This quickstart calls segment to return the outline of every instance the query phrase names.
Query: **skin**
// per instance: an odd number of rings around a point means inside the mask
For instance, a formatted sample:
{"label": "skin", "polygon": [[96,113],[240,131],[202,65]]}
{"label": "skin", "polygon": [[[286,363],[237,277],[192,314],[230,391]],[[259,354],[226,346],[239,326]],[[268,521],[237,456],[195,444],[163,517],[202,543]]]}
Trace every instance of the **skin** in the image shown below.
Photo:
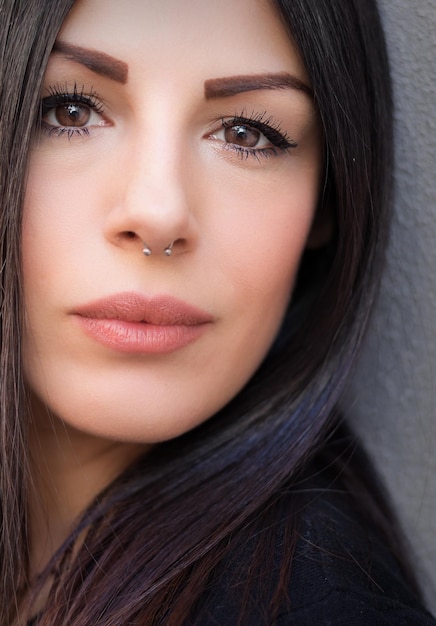
{"label": "skin", "polygon": [[[218,3],[190,0],[181,5],[175,0],[129,0],[128,8],[115,0],[79,0],[61,30],[59,41],[110,55],[122,63],[112,65],[117,76],[103,76],[59,50],[52,55],[44,80],[43,99],[55,91],[78,92],[91,96],[99,111],[81,110],[87,132],[59,132],[59,119],[75,127],[59,108],[47,111],[31,157],[23,223],[23,257],[26,322],[23,361],[33,409],[32,446],[40,499],[33,504],[34,569],[38,569],[65,534],[69,526],[93,495],[148,446],[188,431],[215,413],[240,390],[262,361],[278,330],[291,295],[301,255],[310,238],[319,245],[326,229],[321,223],[313,230],[321,170],[321,143],[316,113],[308,91],[291,87],[251,89],[240,94],[205,96],[205,81],[233,76],[288,73],[309,87],[305,71],[286,32],[268,3],[250,0],[222,0]],[[127,353],[103,345],[85,333],[71,312],[96,298],[130,290],[152,297],[168,294],[206,311],[212,320],[198,339],[167,354]],[[279,149],[254,128],[244,129],[258,142],[249,153],[228,139],[234,137],[221,123],[240,115],[266,122],[299,146]],[[176,241],[171,258],[162,253],[171,241]],[[144,240],[154,253],[148,258],[143,255]]]}

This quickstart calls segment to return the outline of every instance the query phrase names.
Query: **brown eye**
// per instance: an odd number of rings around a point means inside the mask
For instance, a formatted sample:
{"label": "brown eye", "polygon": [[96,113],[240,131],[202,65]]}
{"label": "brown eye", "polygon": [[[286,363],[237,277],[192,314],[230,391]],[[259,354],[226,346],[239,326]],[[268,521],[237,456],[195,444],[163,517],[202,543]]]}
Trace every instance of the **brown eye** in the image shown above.
{"label": "brown eye", "polygon": [[53,114],[55,119],[58,124],[64,127],[82,127],[88,124],[91,116],[91,111],[89,107],[76,103],[66,103],[68,104],[60,105],[53,110]]}
{"label": "brown eye", "polygon": [[41,100],[41,129],[50,135],[53,134],[60,136],[65,133],[68,138],[78,135],[89,135],[92,130],[97,127],[110,126],[110,122],[104,117],[103,106],[100,100],[93,93],[87,94],[74,88],[74,93],[65,93],[55,90],[48,96]]}
{"label": "brown eye", "polygon": [[222,143],[222,147],[226,149],[235,151],[245,158],[249,156],[255,157],[258,161],[261,156],[267,157],[276,156],[287,153],[289,149],[298,147],[297,143],[290,140],[285,133],[280,130],[280,124],[267,117],[265,121],[262,121],[266,113],[257,115],[253,114],[253,118],[249,119],[242,117],[227,118],[223,117],[220,121],[220,128],[204,137]]}
{"label": "brown eye", "polygon": [[235,125],[225,128],[224,133],[224,137],[226,142],[248,148],[256,147],[261,136],[261,132],[246,125]]}

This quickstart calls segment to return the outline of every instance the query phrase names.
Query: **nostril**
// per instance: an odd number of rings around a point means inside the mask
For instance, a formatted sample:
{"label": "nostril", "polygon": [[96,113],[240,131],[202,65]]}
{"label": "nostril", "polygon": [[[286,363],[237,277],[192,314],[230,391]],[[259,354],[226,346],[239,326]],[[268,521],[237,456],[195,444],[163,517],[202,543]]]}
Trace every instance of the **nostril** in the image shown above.
{"label": "nostril", "polygon": [[137,237],[136,233],[132,231],[125,231],[125,236],[129,239],[133,239]]}
{"label": "nostril", "polygon": [[171,256],[173,252],[178,251],[179,253],[182,252],[186,243],[186,239],[182,238],[177,238],[172,242],[164,249],[164,253],[168,256]]}
{"label": "nostril", "polygon": [[174,247],[179,247],[183,246],[186,242],[186,240],[182,238],[175,239],[172,245]]}

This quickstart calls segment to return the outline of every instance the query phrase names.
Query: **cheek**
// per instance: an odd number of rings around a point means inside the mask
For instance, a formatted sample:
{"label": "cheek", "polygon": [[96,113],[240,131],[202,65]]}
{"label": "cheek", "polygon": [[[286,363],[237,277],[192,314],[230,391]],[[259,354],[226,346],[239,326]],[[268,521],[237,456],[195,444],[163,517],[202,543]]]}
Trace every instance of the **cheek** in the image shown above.
{"label": "cheek", "polygon": [[55,261],[55,256],[72,255],[76,247],[86,240],[92,229],[96,230],[101,215],[95,210],[96,202],[104,187],[105,178],[100,176],[89,167],[78,168],[75,160],[70,160],[67,154],[55,159],[41,148],[34,153],[30,162],[23,217],[23,258],[43,255],[46,261]]}
{"label": "cheek", "polygon": [[209,207],[207,228],[211,238],[211,249],[214,253],[213,263],[243,291],[249,292],[274,310],[285,306],[289,298],[302,253],[306,245],[318,201],[318,190],[319,170],[318,160],[312,158],[297,164],[292,168],[279,168],[267,177],[243,176],[228,189],[224,179],[213,187],[207,189]]}
{"label": "cheek", "polygon": [[232,368],[245,369],[244,382],[249,378],[265,356],[274,340],[291,297],[300,262],[312,224],[318,200],[318,185],[319,173],[318,162],[313,159],[308,165],[304,164],[293,176],[283,176],[281,169],[267,181],[261,179],[232,185],[231,192],[227,192],[225,185],[216,185],[213,189],[209,188],[210,224],[208,228],[211,253],[207,270],[218,284],[225,284],[231,309],[230,322],[228,330],[231,346],[228,350],[228,362]]}

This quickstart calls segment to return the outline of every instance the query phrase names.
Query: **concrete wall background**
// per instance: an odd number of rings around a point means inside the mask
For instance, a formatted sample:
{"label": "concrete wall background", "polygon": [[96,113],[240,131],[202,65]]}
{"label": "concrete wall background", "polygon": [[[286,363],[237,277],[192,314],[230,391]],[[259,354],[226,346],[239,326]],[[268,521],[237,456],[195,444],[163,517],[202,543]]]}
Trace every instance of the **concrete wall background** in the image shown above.
{"label": "concrete wall background", "polygon": [[379,0],[387,37],[393,75],[396,107],[396,183],[395,212],[387,270],[378,307],[353,384],[346,400],[347,412],[372,453],[389,489],[416,558],[419,576],[429,608],[436,614],[436,0]]}

